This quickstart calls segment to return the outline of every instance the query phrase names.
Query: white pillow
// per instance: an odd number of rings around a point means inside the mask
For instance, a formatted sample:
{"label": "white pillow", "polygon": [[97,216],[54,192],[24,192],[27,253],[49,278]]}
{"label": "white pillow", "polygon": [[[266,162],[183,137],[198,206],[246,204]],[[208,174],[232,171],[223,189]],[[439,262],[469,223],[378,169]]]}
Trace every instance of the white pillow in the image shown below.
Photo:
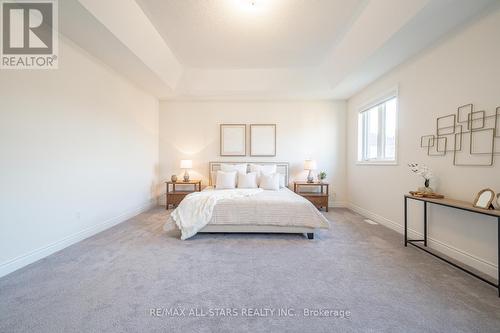
{"label": "white pillow", "polygon": [[236,186],[236,178],[237,172],[235,171],[227,172],[221,171],[217,171],[216,184],[216,189],[220,190],[221,189],[234,189]]}
{"label": "white pillow", "polygon": [[247,174],[247,164],[221,164],[220,166],[220,170],[226,172],[232,171],[236,171],[239,173]]}
{"label": "white pillow", "polygon": [[254,164],[250,164],[250,172],[265,173],[265,174],[276,173],[277,168],[276,164],[262,165]]}
{"label": "white pillow", "polygon": [[261,175],[265,174],[269,174],[276,173],[277,168],[276,164],[262,165],[254,164],[250,164],[250,172],[256,172],[257,174],[257,183],[260,184],[260,179]]}
{"label": "white pillow", "polygon": [[260,178],[260,182],[259,187],[265,190],[271,190],[278,191],[280,188],[280,179],[279,174],[275,173],[271,174],[262,174]]}
{"label": "white pillow", "polygon": [[251,172],[247,174],[238,173],[238,177],[237,186],[239,188],[257,188],[257,175],[255,172]]}

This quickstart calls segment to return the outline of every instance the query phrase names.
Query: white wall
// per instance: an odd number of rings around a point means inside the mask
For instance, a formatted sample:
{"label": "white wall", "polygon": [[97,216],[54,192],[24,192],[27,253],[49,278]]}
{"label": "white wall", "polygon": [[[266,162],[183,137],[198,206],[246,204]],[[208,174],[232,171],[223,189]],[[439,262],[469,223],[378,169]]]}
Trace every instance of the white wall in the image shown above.
{"label": "white wall", "polygon": [[[450,198],[472,201],[476,193],[482,188],[489,187],[500,192],[500,157],[495,157],[495,167],[463,167],[453,166],[453,155],[449,154],[445,157],[429,157],[424,149],[420,148],[420,135],[435,133],[436,117],[456,113],[457,106],[473,102],[477,110],[485,109],[489,114],[494,113],[495,107],[500,106],[500,42],[500,12],[498,10],[464,29],[442,43],[389,73],[353,97],[348,102],[348,160],[347,164],[349,200],[353,208],[372,217],[402,232],[403,223],[403,194],[422,185],[416,176],[409,172],[407,163],[414,162],[428,164],[438,177],[431,185]],[[439,207],[431,207],[430,212],[430,236],[433,240],[432,246],[489,274],[496,277],[497,253],[497,224],[495,219]],[[399,166],[356,166],[357,134],[357,115],[359,107],[374,97],[399,84]],[[411,204],[410,228],[422,233],[422,204]],[[497,148],[500,143],[497,138]]]}
{"label": "white wall", "polygon": [[60,41],[60,66],[58,70],[36,71],[4,70],[0,74],[0,276],[14,270],[121,221],[148,207],[155,196],[154,190],[157,179],[158,149],[158,101],[135,87],[63,38]]}
{"label": "white wall", "polygon": [[[345,163],[345,146],[346,102],[329,102],[325,101],[307,102],[296,101],[282,102],[249,101],[238,102],[181,102],[160,102],[160,180],[168,180],[172,174],[182,175],[179,165],[180,159],[193,159],[192,178],[201,178],[204,185],[208,185],[208,161],[273,161],[290,163],[290,181],[306,179],[307,172],[303,170],[304,159],[311,158],[317,160],[319,170],[324,170],[328,173],[327,180],[331,183],[330,200],[332,205],[342,205],[346,198]],[[277,123],[277,157],[219,157],[219,127],[220,123]],[[247,154],[249,154],[249,128],[247,128]],[[164,184],[161,184],[161,193],[165,192]]]}

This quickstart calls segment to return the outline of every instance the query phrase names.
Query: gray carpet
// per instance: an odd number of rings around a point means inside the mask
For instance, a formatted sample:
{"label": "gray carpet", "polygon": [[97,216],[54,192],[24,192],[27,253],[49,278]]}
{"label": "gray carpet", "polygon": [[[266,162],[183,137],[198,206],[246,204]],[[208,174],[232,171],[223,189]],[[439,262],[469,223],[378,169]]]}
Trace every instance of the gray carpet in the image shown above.
{"label": "gray carpet", "polygon": [[[500,301],[494,288],[451,267],[416,249],[403,247],[400,235],[382,226],[365,224],[360,216],[344,209],[335,209],[325,215],[333,222],[331,230],[321,232],[314,241],[295,235],[199,235],[188,241],[181,241],[172,234],[165,234],[161,229],[167,213],[159,207],[0,279],[0,332],[231,332],[235,331],[274,332],[500,332]],[[306,317],[303,310],[308,309],[331,309],[330,316]]]}

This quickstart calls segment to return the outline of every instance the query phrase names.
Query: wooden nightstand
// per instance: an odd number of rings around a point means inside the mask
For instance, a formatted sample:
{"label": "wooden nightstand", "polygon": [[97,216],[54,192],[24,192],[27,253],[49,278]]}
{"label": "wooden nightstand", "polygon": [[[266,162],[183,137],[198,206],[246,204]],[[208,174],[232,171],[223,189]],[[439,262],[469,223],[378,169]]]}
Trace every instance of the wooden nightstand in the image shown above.
{"label": "wooden nightstand", "polygon": [[[174,207],[178,205],[184,198],[187,194],[198,191],[201,191],[201,180],[191,180],[187,182],[181,181],[174,182],[170,181],[165,182],[166,184],[166,209],[168,209],[170,204]],[[181,190],[176,190],[176,186],[180,185],[192,185],[194,189],[190,190],[183,189]],[[172,191],[170,191],[170,185],[172,185]]]}
{"label": "wooden nightstand", "polygon": [[[328,212],[329,185],[329,184],[324,182],[322,183],[317,182],[309,183],[302,181],[295,181],[294,184],[294,192],[302,196],[310,201],[319,209],[323,207],[325,208],[326,212]],[[313,186],[320,187],[321,192],[300,192],[300,186]]]}

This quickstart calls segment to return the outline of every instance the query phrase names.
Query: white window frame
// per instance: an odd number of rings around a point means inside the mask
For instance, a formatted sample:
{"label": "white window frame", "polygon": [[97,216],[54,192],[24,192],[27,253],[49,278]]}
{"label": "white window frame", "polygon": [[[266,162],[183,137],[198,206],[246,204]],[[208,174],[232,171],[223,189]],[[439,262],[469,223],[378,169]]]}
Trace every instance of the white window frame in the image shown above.
{"label": "white window frame", "polygon": [[[399,118],[399,98],[398,87],[395,87],[373,99],[359,108],[357,123],[357,136],[358,144],[356,146],[358,150],[357,155],[357,160],[356,164],[361,165],[398,165],[398,146]],[[362,129],[362,133],[359,133],[360,126],[359,121],[361,114],[380,104],[384,103],[393,98],[396,98],[396,117],[395,140],[395,154],[394,159],[388,160],[379,157],[372,159],[365,159],[364,157],[366,153],[367,139],[364,134],[366,133],[366,129]],[[385,123],[380,118],[385,119],[385,108],[382,112],[383,117],[379,117],[379,133],[377,146],[381,147],[381,151],[385,151]],[[366,127],[368,123],[364,122],[361,127]],[[359,140],[362,140],[361,146]],[[363,117],[362,119],[367,119]]]}

